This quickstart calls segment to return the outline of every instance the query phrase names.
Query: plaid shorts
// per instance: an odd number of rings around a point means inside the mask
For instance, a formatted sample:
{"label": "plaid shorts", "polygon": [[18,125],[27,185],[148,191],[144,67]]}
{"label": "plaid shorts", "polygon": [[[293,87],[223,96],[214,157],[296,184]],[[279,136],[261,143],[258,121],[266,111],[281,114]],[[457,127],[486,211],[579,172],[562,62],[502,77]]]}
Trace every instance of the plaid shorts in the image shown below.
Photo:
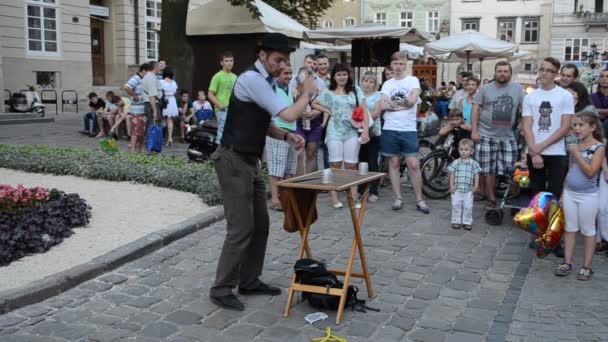
{"label": "plaid shorts", "polygon": [[515,139],[502,140],[489,137],[481,136],[479,144],[476,147],[476,157],[481,169],[480,175],[484,176],[491,175],[504,175],[507,167],[512,166],[515,161],[517,161],[517,143]]}
{"label": "plaid shorts", "polygon": [[293,147],[286,142],[281,140],[268,137],[266,137],[266,155],[268,171],[270,176],[282,178],[287,174],[291,175],[295,175],[296,171],[296,153]]}

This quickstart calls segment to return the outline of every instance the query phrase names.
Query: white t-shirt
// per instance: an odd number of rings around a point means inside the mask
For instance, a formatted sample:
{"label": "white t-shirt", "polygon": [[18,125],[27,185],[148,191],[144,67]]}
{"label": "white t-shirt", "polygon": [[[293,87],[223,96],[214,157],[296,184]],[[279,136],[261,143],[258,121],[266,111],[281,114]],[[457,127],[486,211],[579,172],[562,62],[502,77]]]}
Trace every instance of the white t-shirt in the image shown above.
{"label": "white t-shirt", "polygon": [[[537,89],[524,97],[522,116],[531,116],[533,121],[532,130],[536,144],[547,139],[559,129],[561,125],[561,115],[573,115],[575,111],[573,97],[568,91],[556,85],[552,90],[548,90]],[[564,137],[542,151],[541,155],[566,155]]]}
{"label": "white t-shirt", "polygon": [[209,102],[207,101],[201,104],[198,100],[193,102],[193,107],[195,112],[201,109],[207,109],[212,110],[212,108]]}
{"label": "white t-shirt", "polygon": [[[402,80],[390,79],[383,84],[381,92],[389,97],[390,101],[395,105],[398,105],[407,98],[414,89],[420,90],[419,80],[415,77],[411,76],[407,76]],[[417,106],[414,106],[408,109],[397,111],[386,111],[384,115],[384,130],[389,130],[409,132],[416,132],[416,116]]]}

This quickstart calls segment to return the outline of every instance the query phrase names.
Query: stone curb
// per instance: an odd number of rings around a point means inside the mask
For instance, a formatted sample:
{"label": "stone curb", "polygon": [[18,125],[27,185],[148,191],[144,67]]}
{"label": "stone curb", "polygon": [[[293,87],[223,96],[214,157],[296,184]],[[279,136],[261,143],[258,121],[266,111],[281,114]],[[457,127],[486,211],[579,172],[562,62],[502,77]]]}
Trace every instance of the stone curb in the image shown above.
{"label": "stone curb", "polygon": [[214,223],[224,219],[224,211],[222,206],[211,208],[207,211],[182,222],[170,225],[168,228],[152,233],[109,252],[90,261],[44,278],[38,281],[32,282],[20,288],[0,291],[0,315],[25,306],[36,303],[57,295],[84,282],[148,254],[192,233],[207,227]]}
{"label": "stone curb", "polygon": [[55,122],[55,119],[51,117],[44,117],[42,118],[35,118],[13,119],[0,119],[0,125],[14,125],[29,124],[48,123]]}

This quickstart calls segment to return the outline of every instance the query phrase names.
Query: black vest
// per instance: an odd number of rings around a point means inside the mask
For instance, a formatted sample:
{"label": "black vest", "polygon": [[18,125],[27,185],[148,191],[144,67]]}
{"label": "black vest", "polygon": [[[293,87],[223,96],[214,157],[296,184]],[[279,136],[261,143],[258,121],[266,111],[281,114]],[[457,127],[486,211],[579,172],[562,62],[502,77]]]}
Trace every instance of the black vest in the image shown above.
{"label": "black vest", "polygon": [[[231,147],[236,151],[242,153],[261,157],[263,153],[265,145],[265,140],[272,116],[254,102],[245,102],[240,100],[235,97],[234,88],[229,103],[226,121],[221,141],[221,146]],[[261,72],[254,66],[253,66],[245,71]]]}

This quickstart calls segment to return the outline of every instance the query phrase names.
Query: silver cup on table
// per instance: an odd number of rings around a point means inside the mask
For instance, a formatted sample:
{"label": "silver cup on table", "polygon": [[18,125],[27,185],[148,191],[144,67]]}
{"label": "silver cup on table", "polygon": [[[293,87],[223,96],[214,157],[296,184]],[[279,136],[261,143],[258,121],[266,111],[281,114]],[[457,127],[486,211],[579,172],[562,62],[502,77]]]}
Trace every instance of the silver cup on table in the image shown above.
{"label": "silver cup on table", "polygon": [[321,184],[329,184],[333,183],[333,173],[331,168],[327,168],[322,170]]}
{"label": "silver cup on table", "polygon": [[369,166],[367,162],[360,162],[358,165],[358,174],[361,175],[368,175],[369,171]]}

